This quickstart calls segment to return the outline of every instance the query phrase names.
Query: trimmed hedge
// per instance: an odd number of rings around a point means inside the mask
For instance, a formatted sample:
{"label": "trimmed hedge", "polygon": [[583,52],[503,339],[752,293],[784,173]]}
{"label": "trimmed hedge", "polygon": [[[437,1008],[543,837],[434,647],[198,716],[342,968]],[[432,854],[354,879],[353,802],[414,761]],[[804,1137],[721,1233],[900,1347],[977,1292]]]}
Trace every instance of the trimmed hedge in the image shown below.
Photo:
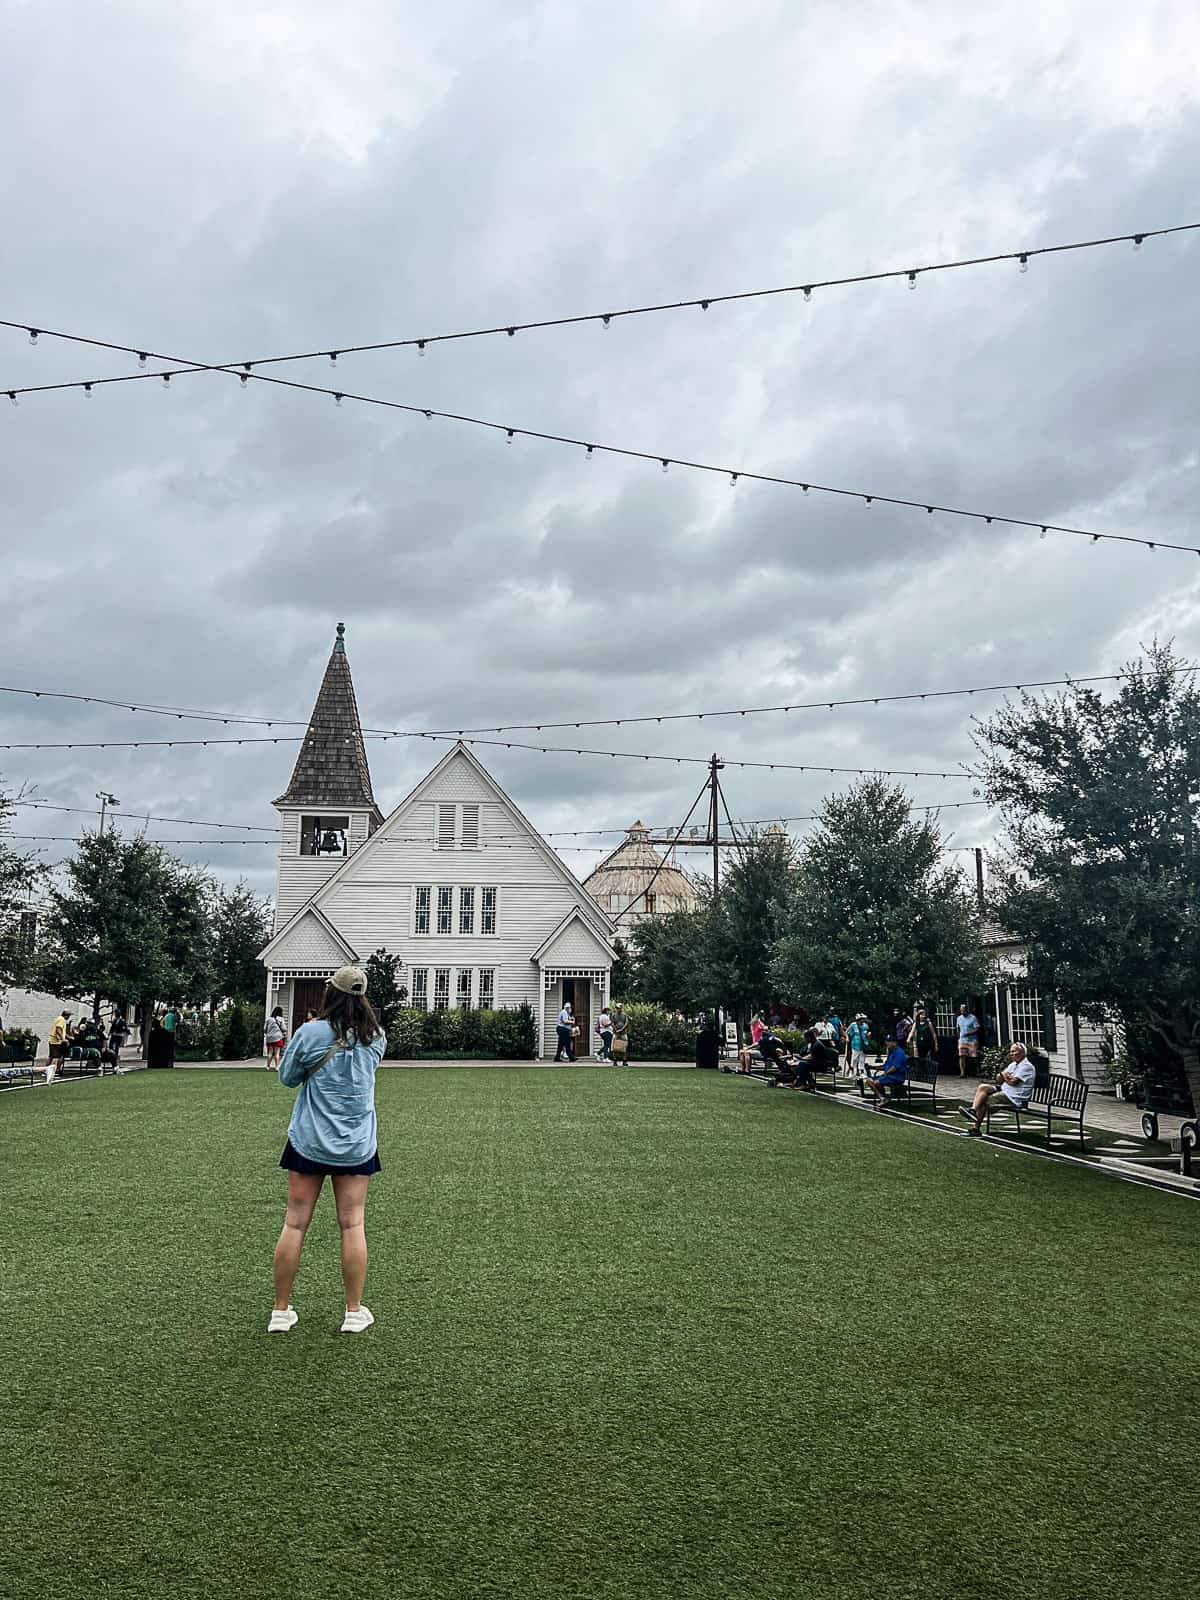
{"label": "trimmed hedge", "polygon": [[[695,1060],[697,1028],[694,1023],[655,1005],[632,1002],[624,1008],[628,1021],[628,1059],[646,1061]],[[597,1046],[595,1033],[587,1044],[593,1054]],[[582,1038],[576,1045],[584,1045]]]}
{"label": "trimmed hedge", "polygon": [[486,1010],[456,1008],[426,1012],[418,1009],[407,1008],[397,1013],[389,1028],[386,1059],[478,1059],[530,1060],[537,1055],[537,1023],[531,1006],[523,1001],[518,1007]]}
{"label": "trimmed hedge", "polygon": [[244,1060],[263,1053],[263,1034],[265,1014],[262,1004],[254,1002],[239,1002],[223,1007],[213,1015],[201,1014],[190,1019],[184,1018],[179,1026],[175,1059],[181,1061],[209,1061]]}

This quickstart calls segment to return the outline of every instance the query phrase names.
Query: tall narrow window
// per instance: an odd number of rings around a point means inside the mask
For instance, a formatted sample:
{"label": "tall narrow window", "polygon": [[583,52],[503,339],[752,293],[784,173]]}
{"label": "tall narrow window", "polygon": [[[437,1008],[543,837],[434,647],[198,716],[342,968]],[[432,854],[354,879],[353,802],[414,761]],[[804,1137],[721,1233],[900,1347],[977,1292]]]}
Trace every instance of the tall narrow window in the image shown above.
{"label": "tall narrow window", "polygon": [[480,804],[462,804],[461,849],[475,849],[479,847],[480,831]]}
{"label": "tall narrow window", "polygon": [[432,890],[431,886],[416,886],[415,891],[415,903],[414,932],[418,935],[426,935],[430,934],[431,902]]}
{"label": "tall narrow window", "polygon": [[438,849],[454,849],[456,841],[456,806],[452,803],[439,803],[436,808],[437,814],[436,842]]}
{"label": "tall narrow window", "polygon": [[485,968],[479,970],[478,1003],[480,1009],[493,1009],[495,1002],[495,969]]}
{"label": "tall narrow window", "polygon": [[457,974],[457,983],[456,1002],[458,1007],[464,1009],[470,1009],[472,1005],[472,987],[473,973],[471,968],[459,968]]}
{"label": "tall narrow window", "polygon": [[497,918],[497,887],[483,887],[481,891],[481,933],[485,935],[492,935],[496,934]]}
{"label": "tall narrow window", "polygon": [[449,1002],[450,968],[436,968],[434,972],[434,991],[433,1006],[435,1010],[448,1009]]}
{"label": "tall narrow window", "polygon": [[428,969],[422,968],[412,968],[411,973],[411,1003],[414,1008],[421,1010],[428,1010]]}
{"label": "tall narrow window", "polygon": [[459,933],[465,935],[473,935],[475,930],[475,889],[471,887],[461,887],[460,892],[459,923]]}
{"label": "tall narrow window", "polygon": [[437,934],[452,934],[453,914],[453,888],[444,886],[438,888],[437,921]]}

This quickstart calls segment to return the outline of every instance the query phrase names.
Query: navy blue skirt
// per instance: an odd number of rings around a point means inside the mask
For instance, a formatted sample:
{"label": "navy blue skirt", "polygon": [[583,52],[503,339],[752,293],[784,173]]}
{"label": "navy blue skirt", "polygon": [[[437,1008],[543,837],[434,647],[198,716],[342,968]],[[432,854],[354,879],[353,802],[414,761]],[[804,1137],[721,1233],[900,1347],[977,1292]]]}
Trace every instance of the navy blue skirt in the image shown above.
{"label": "navy blue skirt", "polygon": [[281,1168],[303,1174],[334,1177],[340,1175],[372,1175],[382,1170],[377,1149],[365,1162],[347,1166],[314,1161],[297,1152],[289,1139],[286,1144],[279,1163]]}

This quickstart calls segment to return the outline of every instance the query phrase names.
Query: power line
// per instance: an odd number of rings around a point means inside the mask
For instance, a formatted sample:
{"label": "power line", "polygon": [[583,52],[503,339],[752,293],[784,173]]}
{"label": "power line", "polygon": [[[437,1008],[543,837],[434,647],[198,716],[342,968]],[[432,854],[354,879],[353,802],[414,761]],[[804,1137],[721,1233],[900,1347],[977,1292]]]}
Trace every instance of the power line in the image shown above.
{"label": "power line", "polygon": [[[107,814],[111,817],[120,817],[143,822],[154,821],[177,825],[263,832],[278,836],[278,826],[255,825],[165,817],[139,812],[127,812],[110,809]],[[81,808],[34,800],[12,800],[11,805],[44,809],[59,812],[81,814],[95,816],[95,808]]]}
{"label": "power line", "polygon": [[[860,500],[867,506],[878,503],[979,522],[1039,530],[1042,537],[1054,533],[1143,546],[1153,551],[1160,548],[1200,554],[1200,547],[1105,532],[1063,524],[945,505],[935,500],[925,501],[749,470],[650,451],[557,434],[472,416],[257,373],[245,372],[238,376],[296,390],[332,397],[339,406],[343,400],[409,414],[455,422],[505,434],[510,444],[517,436],[581,449],[590,460],[596,453],[659,463],[664,473],[672,466],[727,478],[733,487],[741,480],[795,488],[840,498]],[[4,390],[15,406],[18,394],[57,389],[82,388],[89,394],[96,387],[125,380],[117,378]],[[168,388],[174,372],[156,373]],[[184,370],[229,370],[191,365]]]}
{"label": "power line", "polygon": [[[343,344],[287,354],[237,359],[220,363],[200,363],[149,349],[35,326],[23,321],[0,320],[0,325],[27,332],[35,345],[41,336],[136,356],[141,364],[150,359],[182,365],[171,377],[193,372],[228,372],[246,382],[260,366],[327,358],[334,365],[340,356],[411,347],[423,354],[430,345],[582,324],[598,323],[605,327],[620,319],[698,308],[705,312],[714,305],[800,294],[808,301],[814,290],[903,279],[914,289],[920,276],[1015,260],[1024,272],[1033,258],[1128,243],[1138,250],[1146,239],[1197,230],[1200,222],[1125,234],[933,263],[745,291],[734,292],[521,322],[515,321],[457,331],[351,345]],[[158,373],[139,372],[114,378],[94,378],[67,383],[19,388],[9,394],[40,392],[48,389],[97,387],[103,384],[136,382],[162,376]]]}

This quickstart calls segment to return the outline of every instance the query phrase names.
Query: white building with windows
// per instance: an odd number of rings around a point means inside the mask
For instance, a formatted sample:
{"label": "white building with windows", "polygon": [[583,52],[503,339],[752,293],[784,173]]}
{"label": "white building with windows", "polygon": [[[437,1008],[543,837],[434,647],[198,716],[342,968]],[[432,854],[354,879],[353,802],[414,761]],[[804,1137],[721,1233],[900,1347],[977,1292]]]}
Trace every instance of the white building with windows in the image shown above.
{"label": "white building with windows", "polygon": [[591,1041],[591,1021],[608,997],[613,931],[611,920],[465,745],[457,743],[385,819],[375,802],[344,640],[341,625],[288,789],[273,803],[281,816],[275,930],[260,958],[267,970],[267,1007],[281,1004],[292,1031],[318,1006],[328,979],[340,965],[363,962],[378,948],[400,957],[411,1004],[428,1008],[512,1006],[528,1001],[538,1019],[542,1054],[554,1054],[556,1018],[565,1000],[572,1001],[584,1041]]}

